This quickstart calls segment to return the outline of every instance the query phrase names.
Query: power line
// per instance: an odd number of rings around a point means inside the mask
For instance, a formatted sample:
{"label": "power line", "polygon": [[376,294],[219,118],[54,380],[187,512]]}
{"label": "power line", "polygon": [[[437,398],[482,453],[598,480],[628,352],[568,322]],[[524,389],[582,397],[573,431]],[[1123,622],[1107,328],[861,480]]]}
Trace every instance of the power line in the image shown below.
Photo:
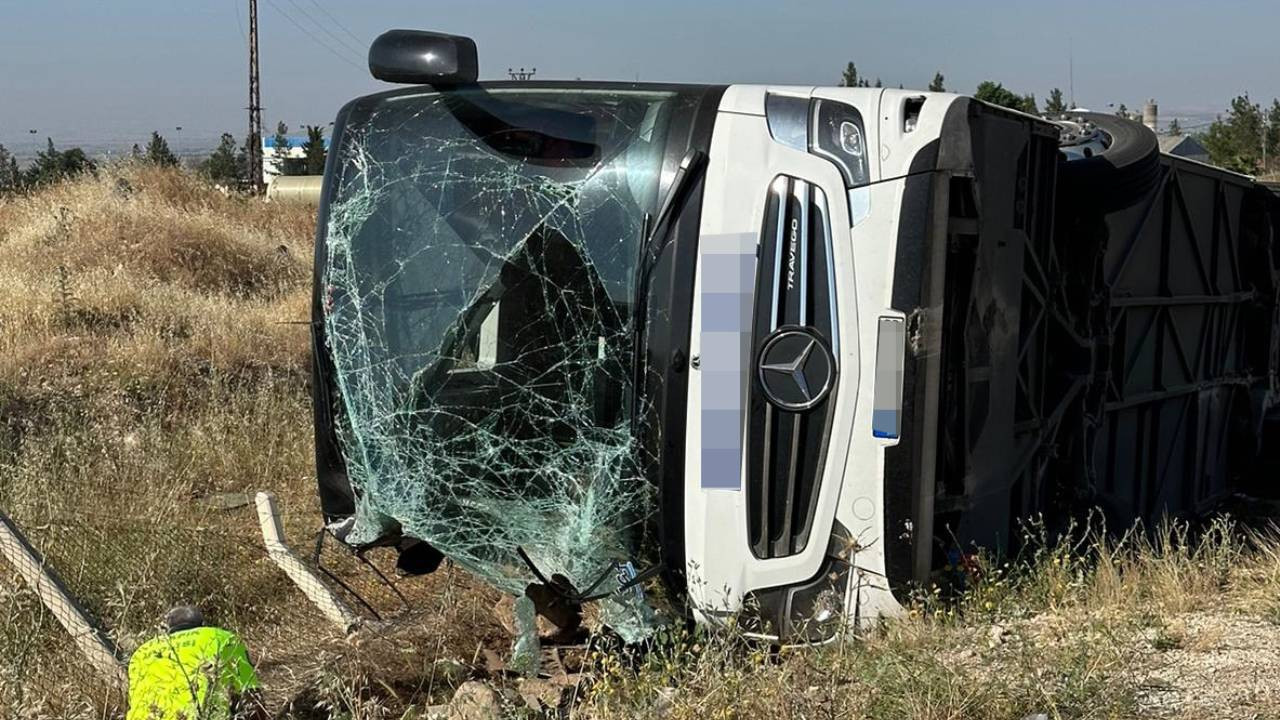
{"label": "power line", "polygon": [[309,0],[315,6],[338,27],[350,37],[357,45],[363,47],[366,42],[362,40],[353,33],[316,0]]}
{"label": "power line", "polygon": [[306,10],[294,0],[288,0],[289,4],[293,6],[300,14],[336,42],[342,47],[354,53],[358,58],[363,53],[360,49],[352,47],[346,40],[333,32],[324,24],[318,21]]}
{"label": "power line", "polygon": [[272,0],[266,0],[276,11],[307,36],[314,42],[322,47],[339,59],[363,71],[364,69],[361,65],[355,62],[348,56],[342,54],[325,42],[296,20]]}
{"label": "power line", "polygon": [[1075,108],[1074,83],[1074,66],[1073,41],[1070,35],[1068,39],[1069,45],[1068,51],[1069,69],[1069,98],[1068,103],[1071,108]]}
{"label": "power line", "polygon": [[354,63],[350,57],[344,54],[315,34],[309,29],[298,21],[283,8],[273,0],[266,0],[277,12],[313,41],[343,61],[360,67],[358,64]]}
{"label": "power line", "polygon": [[240,0],[232,0],[232,4],[234,8],[238,27],[243,40],[246,46],[248,45],[248,39],[245,30],[243,21],[240,10]]}

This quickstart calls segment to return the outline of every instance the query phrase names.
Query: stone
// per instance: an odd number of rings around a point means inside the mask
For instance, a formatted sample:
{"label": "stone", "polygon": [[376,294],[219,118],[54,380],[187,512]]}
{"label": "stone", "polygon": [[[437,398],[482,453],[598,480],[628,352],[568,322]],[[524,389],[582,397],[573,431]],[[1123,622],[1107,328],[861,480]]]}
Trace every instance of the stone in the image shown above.
{"label": "stone", "polygon": [[[564,605],[563,601],[552,600],[539,593],[534,593],[539,596],[532,598],[538,613],[536,618],[539,640],[552,644],[569,644],[580,638],[582,631],[580,614]],[[513,637],[519,635],[516,614],[516,597],[505,595],[495,606],[494,615],[500,625]]]}
{"label": "stone", "polygon": [[403,720],[450,720],[450,706],[447,704],[432,705],[406,714]]}
{"label": "stone", "polygon": [[457,660],[449,658],[439,658],[432,663],[434,677],[450,686],[457,686],[467,679],[471,673],[471,669],[463,663]]}
{"label": "stone", "polygon": [[543,679],[529,678],[521,678],[517,683],[517,690],[526,707],[535,712],[541,712],[545,710],[555,710],[560,706],[567,688],[562,684]]}
{"label": "stone", "polygon": [[[201,498],[197,501],[212,510],[223,511],[232,510],[253,504],[254,500],[252,496],[246,493],[212,493]],[[126,445],[128,442],[128,437],[126,437]]]}
{"label": "stone", "polygon": [[664,687],[658,689],[655,695],[653,708],[655,716],[659,718],[669,717],[674,709],[676,697],[676,691],[674,688]]}
{"label": "stone", "polygon": [[1006,641],[1006,629],[1000,625],[993,625],[988,632],[988,643],[989,647],[994,648],[1002,644]]}
{"label": "stone", "polygon": [[582,626],[581,607],[564,599],[559,593],[543,585],[530,585],[525,592],[533,600],[539,618],[545,621],[555,628],[555,637],[542,638],[552,642],[560,641],[568,642]]}
{"label": "stone", "polygon": [[477,681],[468,681],[458,687],[448,706],[450,720],[499,720],[502,716],[502,707],[500,697],[496,691],[485,683]]}

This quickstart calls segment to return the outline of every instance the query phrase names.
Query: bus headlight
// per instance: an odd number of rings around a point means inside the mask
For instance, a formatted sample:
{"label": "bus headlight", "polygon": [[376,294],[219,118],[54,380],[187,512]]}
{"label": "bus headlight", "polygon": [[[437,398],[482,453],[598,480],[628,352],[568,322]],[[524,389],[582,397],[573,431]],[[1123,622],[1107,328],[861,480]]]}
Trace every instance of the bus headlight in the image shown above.
{"label": "bus headlight", "polygon": [[809,135],[810,152],[827,158],[839,167],[847,189],[866,184],[869,180],[869,170],[866,156],[865,131],[860,113],[850,105],[825,99],[813,99],[811,103],[811,131]]}
{"label": "bus headlight", "polygon": [[861,114],[855,107],[842,102],[820,98],[808,98],[770,93],[766,97],[766,118],[770,133],[774,140],[789,147],[823,157],[837,167],[844,181],[849,201],[851,223],[856,224],[869,213],[869,195],[867,189],[858,189],[869,184],[870,178],[865,127]]}

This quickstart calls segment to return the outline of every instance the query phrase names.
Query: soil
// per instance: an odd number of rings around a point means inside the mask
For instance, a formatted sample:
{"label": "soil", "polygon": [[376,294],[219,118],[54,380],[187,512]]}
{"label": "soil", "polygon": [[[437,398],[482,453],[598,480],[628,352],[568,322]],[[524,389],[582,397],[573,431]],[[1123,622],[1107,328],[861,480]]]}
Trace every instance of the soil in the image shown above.
{"label": "soil", "polygon": [[1280,718],[1280,626],[1266,620],[1228,612],[1192,613],[1176,618],[1161,636],[1165,640],[1154,642],[1151,656],[1153,668],[1144,679],[1140,701],[1144,716],[1180,718]]}

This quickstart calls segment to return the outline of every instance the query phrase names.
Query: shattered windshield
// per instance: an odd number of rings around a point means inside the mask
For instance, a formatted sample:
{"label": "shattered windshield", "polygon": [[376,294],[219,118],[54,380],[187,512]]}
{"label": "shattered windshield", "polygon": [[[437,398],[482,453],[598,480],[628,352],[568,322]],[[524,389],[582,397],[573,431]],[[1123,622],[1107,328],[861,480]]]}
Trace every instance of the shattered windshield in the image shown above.
{"label": "shattered windshield", "polygon": [[[323,276],[326,337],[343,414],[338,429],[356,504],[356,524],[348,542],[364,544],[397,531],[425,540],[465,567],[516,594],[535,581],[534,567],[548,579],[558,573],[583,594],[615,589],[627,570],[654,562],[642,556],[655,501],[653,486],[641,476],[633,430],[633,310],[642,242],[657,200],[668,125],[678,97],[673,93],[577,89],[570,91],[517,89],[453,91],[367,98],[353,105],[342,133],[336,193],[329,207]],[[610,624],[626,635],[640,636],[652,619],[640,592],[628,591],[605,602]]]}

